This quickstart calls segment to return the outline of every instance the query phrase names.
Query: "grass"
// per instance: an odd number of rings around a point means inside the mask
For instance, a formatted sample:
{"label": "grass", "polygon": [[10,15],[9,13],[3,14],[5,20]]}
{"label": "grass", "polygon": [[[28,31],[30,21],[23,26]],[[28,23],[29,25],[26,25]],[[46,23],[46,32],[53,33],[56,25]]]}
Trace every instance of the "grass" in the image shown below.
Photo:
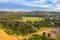
{"label": "grass", "polygon": [[24,17],[22,18],[28,21],[39,21],[44,20],[44,18],[36,17]]}

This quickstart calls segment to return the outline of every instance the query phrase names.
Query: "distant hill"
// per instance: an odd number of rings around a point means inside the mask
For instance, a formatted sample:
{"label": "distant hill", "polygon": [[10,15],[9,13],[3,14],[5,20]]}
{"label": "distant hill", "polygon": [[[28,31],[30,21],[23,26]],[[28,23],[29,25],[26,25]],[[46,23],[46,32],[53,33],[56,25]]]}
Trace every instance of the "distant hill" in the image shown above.
{"label": "distant hill", "polygon": [[60,15],[60,12],[50,12],[51,15]]}
{"label": "distant hill", "polygon": [[16,12],[8,11],[0,11],[0,15],[3,15],[1,14],[6,15],[49,15],[47,14],[52,15],[60,15],[60,12],[58,12],[52,11],[54,12],[48,11],[31,11],[27,12],[23,11]]}

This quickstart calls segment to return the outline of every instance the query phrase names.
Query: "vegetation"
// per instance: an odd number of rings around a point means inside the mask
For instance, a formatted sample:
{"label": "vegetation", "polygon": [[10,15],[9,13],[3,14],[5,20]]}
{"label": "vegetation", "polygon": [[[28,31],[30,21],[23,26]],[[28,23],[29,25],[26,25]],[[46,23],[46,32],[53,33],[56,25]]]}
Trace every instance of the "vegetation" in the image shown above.
{"label": "vegetation", "polygon": [[57,40],[60,40],[60,34],[59,34],[55,37],[57,37]]}
{"label": "vegetation", "polygon": [[[11,33],[11,34],[15,34],[16,33],[16,34],[24,34],[25,35],[25,34],[33,33],[33,32],[36,32],[36,30],[42,28],[42,27],[60,27],[60,19],[58,20],[54,18],[53,19],[45,18],[44,20],[41,20],[39,18],[33,17],[33,18],[30,17],[24,18],[23,17],[17,18],[12,16],[13,18],[9,18],[8,16],[7,18],[0,18],[0,26],[2,26],[2,28],[4,28],[6,32],[10,34]],[[32,19],[37,20],[33,22],[33,20]],[[27,20],[27,18],[28,18],[29,20]],[[25,19],[26,19],[26,22]],[[30,18],[30,19],[29,19]],[[31,20],[31,21],[30,21]],[[39,21],[38,21],[39,20]],[[1,28],[1,27],[0,27]]]}
{"label": "vegetation", "polygon": [[[19,36],[20,35],[25,35],[30,34],[35,32],[39,29],[43,28],[44,27],[53,28],[60,27],[60,17],[59,19],[60,16],[58,15],[48,15],[49,12],[38,12],[40,11],[34,12],[35,11],[31,12],[0,12],[0,29],[2,29],[6,32],[11,35],[14,35],[15,34]],[[42,36],[38,35],[36,35],[36,34],[32,36],[33,37],[28,39],[30,40],[56,40],[54,39],[50,39],[50,35],[51,36],[49,33],[46,37],[46,33],[44,31]],[[29,14],[30,13],[32,14]],[[36,13],[37,13],[37,14],[36,15]]]}
{"label": "vegetation", "polygon": [[36,34],[32,35],[32,37],[27,40],[55,40],[57,39],[50,38],[50,34],[48,35],[47,36],[45,32],[43,32],[43,35],[40,35]]}
{"label": "vegetation", "polygon": [[28,21],[34,21],[32,22],[37,21],[44,20],[44,18],[36,17],[24,17],[22,18]]}

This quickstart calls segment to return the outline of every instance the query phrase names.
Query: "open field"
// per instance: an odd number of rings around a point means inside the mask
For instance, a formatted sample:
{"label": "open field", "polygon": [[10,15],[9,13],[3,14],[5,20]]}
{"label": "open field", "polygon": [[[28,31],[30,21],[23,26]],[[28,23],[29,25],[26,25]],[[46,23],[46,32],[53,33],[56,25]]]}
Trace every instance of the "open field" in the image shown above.
{"label": "open field", "polygon": [[44,18],[36,17],[23,17],[24,20],[31,21],[39,21],[44,20]]}

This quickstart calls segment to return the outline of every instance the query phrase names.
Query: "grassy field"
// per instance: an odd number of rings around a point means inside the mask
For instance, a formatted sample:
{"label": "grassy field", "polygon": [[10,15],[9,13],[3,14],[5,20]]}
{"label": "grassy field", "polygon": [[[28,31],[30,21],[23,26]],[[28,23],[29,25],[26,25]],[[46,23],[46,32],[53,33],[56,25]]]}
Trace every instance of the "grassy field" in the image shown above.
{"label": "grassy field", "polygon": [[39,21],[44,20],[44,18],[36,17],[24,17],[22,18],[28,21]]}

